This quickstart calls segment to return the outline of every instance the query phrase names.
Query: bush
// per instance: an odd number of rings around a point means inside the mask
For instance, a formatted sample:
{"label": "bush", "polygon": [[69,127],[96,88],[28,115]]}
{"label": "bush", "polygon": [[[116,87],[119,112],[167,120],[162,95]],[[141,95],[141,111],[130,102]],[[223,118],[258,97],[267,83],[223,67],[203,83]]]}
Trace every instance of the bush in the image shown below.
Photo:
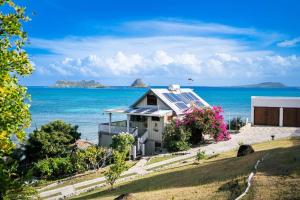
{"label": "bush", "polygon": [[113,186],[116,181],[121,175],[121,173],[127,169],[128,168],[125,161],[126,157],[126,153],[124,152],[120,152],[115,150],[113,153],[113,157],[114,163],[110,166],[109,170],[105,173],[105,176],[107,181],[111,186],[112,189],[113,187]]}
{"label": "bush", "polygon": [[205,159],[206,157],[205,151],[203,151],[199,150],[196,155],[196,159],[199,163],[199,161]]}
{"label": "bush", "polygon": [[228,140],[230,137],[229,133],[227,131],[226,124],[225,124],[223,116],[220,114],[224,111],[219,107],[213,106],[212,108],[208,107],[199,108],[195,107],[189,110],[185,113],[183,118],[182,120],[178,120],[177,124],[178,128],[179,126],[183,126],[189,128],[192,135],[191,136],[190,142],[193,144],[197,144],[202,141],[203,141],[204,137],[204,135],[208,135],[216,141]]}
{"label": "bush", "polygon": [[[237,117],[232,119],[231,119],[227,127],[227,129],[236,130],[236,131],[240,130],[240,128],[246,125],[246,123],[244,119],[243,121],[241,117]],[[230,123],[230,128],[229,126]]]}
{"label": "bush", "polygon": [[69,157],[65,157],[67,158],[50,158],[38,161],[34,166],[34,174],[38,177],[48,179],[55,179],[73,174],[74,173],[73,166]]}
{"label": "bush", "polygon": [[74,171],[78,173],[83,172],[87,170],[92,169],[94,170],[99,168],[105,165],[109,158],[110,152],[107,148],[100,147],[96,146],[91,146],[84,150],[78,150],[74,152],[71,156],[71,161],[73,165],[74,169]]}
{"label": "bush", "polygon": [[177,126],[175,122],[173,121],[165,127],[163,135],[163,143],[165,148],[172,152],[177,151],[182,151],[186,150],[190,148],[189,140],[191,135],[191,133],[181,126]]}
{"label": "bush", "polygon": [[123,153],[128,154],[130,150],[131,146],[135,141],[134,137],[131,134],[127,133],[119,133],[121,134],[114,135],[112,138],[112,142],[111,147],[115,150],[121,152],[125,152]]}
{"label": "bush", "polygon": [[70,145],[74,143],[78,139],[80,138],[80,133],[76,130],[78,130],[78,126],[73,126],[62,121],[57,120],[44,125],[39,129],[35,130],[34,132],[30,134],[26,146],[25,144],[26,149],[25,150],[26,158],[29,162],[33,162],[42,159],[52,157],[64,157],[70,153]]}

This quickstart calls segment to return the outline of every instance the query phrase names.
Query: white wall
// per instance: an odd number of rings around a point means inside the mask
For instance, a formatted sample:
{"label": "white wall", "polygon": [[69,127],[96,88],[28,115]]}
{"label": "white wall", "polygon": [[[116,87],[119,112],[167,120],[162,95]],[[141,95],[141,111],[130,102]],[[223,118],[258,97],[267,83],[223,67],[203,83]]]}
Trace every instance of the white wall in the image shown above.
{"label": "white wall", "polygon": [[256,96],[252,96],[251,99],[251,121],[253,125],[254,123],[254,107],[278,107],[280,108],[279,119],[280,122],[279,123],[281,127],[283,124],[283,108],[300,108],[300,97],[268,97]]}

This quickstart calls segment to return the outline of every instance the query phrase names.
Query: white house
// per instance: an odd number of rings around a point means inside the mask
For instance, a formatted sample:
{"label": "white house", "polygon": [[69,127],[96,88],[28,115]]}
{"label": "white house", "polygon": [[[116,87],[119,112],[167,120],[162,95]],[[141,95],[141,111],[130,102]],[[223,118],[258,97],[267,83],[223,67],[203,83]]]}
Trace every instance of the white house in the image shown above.
{"label": "white house", "polygon": [[251,117],[252,125],[258,125],[277,126],[296,127],[300,127],[300,97],[273,97],[251,96]]}
{"label": "white house", "polygon": [[[152,154],[161,151],[162,145],[162,135],[165,125],[175,118],[182,116],[186,110],[194,106],[202,107],[203,106],[209,106],[209,104],[196,94],[192,89],[182,88],[178,85],[172,85],[167,89],[150,89],[127,109],[110,109],[105,111],[109,116],[109,122],[105,123],[99,124],[99,145],[104,146],[109,146],[112,141],[112,136],[121,132],[127,132],[134,135],[137,140],[133,149],[133,154],[134,158],[138,154]],[[122,113],[127,116],[127,120],[121,121],[112,121],[112,113]]]}

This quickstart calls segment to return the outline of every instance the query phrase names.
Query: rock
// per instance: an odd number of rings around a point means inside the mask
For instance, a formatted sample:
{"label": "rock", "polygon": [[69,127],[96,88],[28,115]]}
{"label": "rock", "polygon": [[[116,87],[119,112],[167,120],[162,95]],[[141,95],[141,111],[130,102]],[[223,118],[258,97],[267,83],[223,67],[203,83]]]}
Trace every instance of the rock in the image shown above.
{"label": "rock", "polygon": [[100,88],[105,87],[104,85],[100,84],[100,83],[93,80],[88,81],[84,80],[80,81],[71,81],[59,80],[58,82],[57,80],[54,86],[54,87],[61,88]]}
{"label": "rock", "polygon": [[127,193],[123,194],[114,199],[115,200],[133,200],[134,199],[132,194],[130,193]]}
{"label": "rock", "polygon": [[131,87],[139,87],[143,88],[144,87],[149,87],[140,79],[136,79],[131,85]]}
{"label": "rock", "polygon": [[237,157],[239,157],[244,156],[249,154],[254,153],[254,150],[252,146],[250,145],[240,145],[237,155]]}

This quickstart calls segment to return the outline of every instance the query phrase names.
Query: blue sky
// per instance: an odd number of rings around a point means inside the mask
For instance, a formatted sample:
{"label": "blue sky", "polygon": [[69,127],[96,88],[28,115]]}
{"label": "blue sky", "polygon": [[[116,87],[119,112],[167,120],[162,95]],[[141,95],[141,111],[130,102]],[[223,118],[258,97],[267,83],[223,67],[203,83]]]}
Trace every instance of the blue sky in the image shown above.
{"label": "blue sky", "polygon": [[22,1],[33,20],[24,26],[29,35],[30,43],[27,48],[36,70],[32,76],[22,81],[25,85],[51,85],[57,80],[88,80],[93,79],[107,85],[128,85],[136,78],[141,78],[150,85],[167,85],[173,83],[178,83],[184,85],[190,84],[187,79],[192,77],[194,85],[236,85],[269,81],[278,81],[290,85],[300,85],[300,28],[299,23],[300,1],[229,1],[174,1],[169,0],[133,1],[96,0],[78,1],[50,0]]}

